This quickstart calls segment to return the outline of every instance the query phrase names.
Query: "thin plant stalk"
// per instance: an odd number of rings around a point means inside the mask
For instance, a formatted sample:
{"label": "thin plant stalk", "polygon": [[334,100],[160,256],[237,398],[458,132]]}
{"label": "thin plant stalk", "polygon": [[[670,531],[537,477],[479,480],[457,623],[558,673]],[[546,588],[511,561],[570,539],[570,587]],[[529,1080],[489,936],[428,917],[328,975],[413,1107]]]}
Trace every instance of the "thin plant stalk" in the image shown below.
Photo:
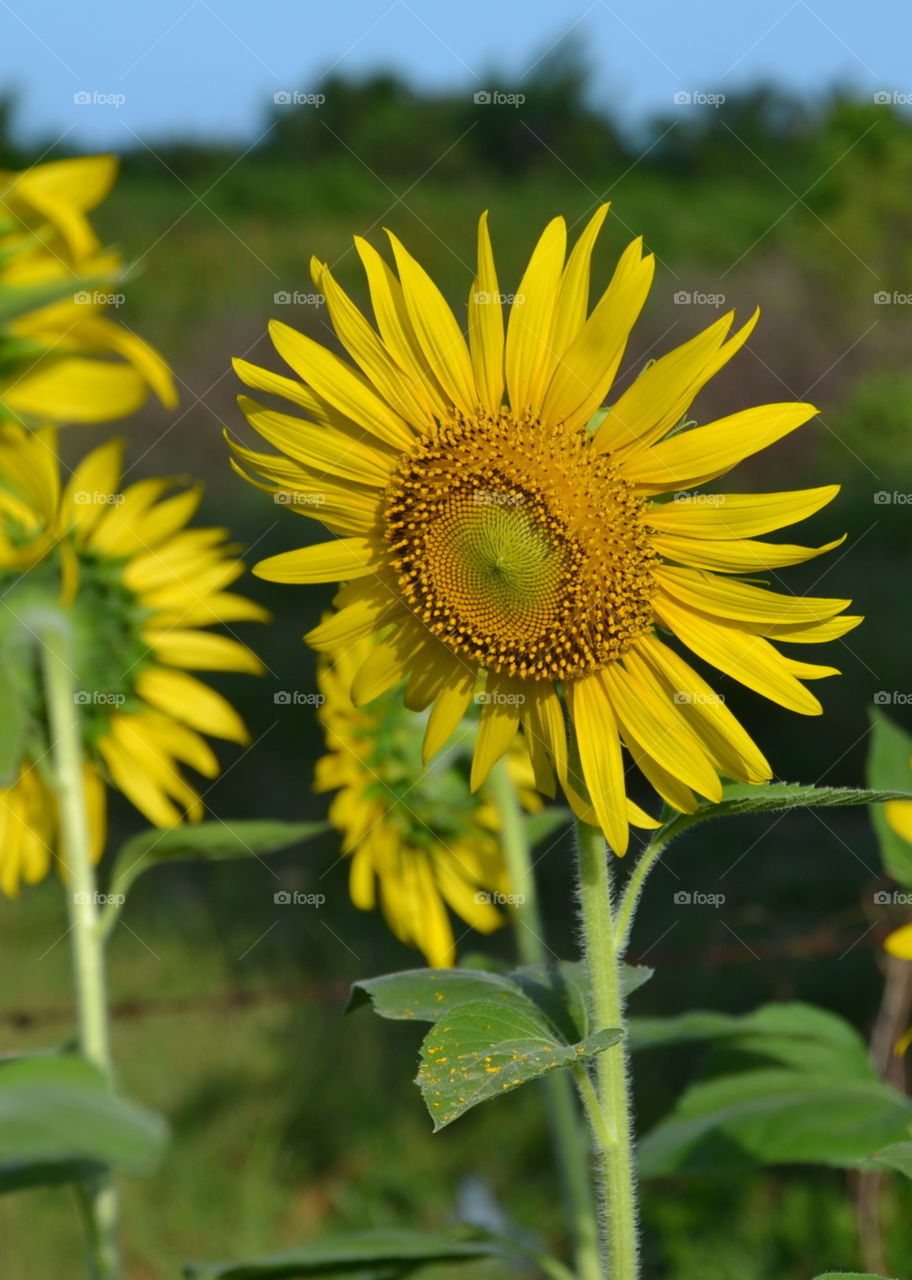
{"label": "thin plant stalk", "polygon": [[[601,1122],[594,1133],[604,1204],[604,1254],[609,1280],[636,1280],[638,1273],[638,1233],[636,1182],[633,1148],[632,1115],[626,1035],[603,1051],[595,1062],[596,1101]],[[585,961],[589,983],[593,1032],[606,1029],[625,1030],[622,990],[622,955],[625,929],[616,926],[612,893],[612,855],[600,830],[578,820],[577,837],[580,907]]]}
{"label": "thin plant stalk", "polygon": [[[44,683],[51,739],[51,757],[59,812],[77,1008],[79,1046],[84,1057],[95,1064],[110,1082],[112,1077],[103,939],[98,928],[96,881],[91,856],[83,770],[82,733],[78,709],[76,681],[72,667],[69,629],[65,618],[53,614],[41,628]],[[86,1223],[93,1280],[117,1280],[121,1272],[117,1236],[119,1214],[116,1188],[110,1173],[103,1173],[86,1182],[79,1193]]]}
{"label": "thin plant stalk", "polygon": [[[588,1143],[569,1075],[560,1072],[546,1076],[540,1083],[545,1096],[550,1130],[564,1197],[573,1249],[575,1273],[579,1280],[602,1280],[598,1219],[591,1181]],[[501,760],[492,770],[491,785],[500,818],[502,843],[514,901],[513,912],[517,949],[521,963],[530,965],[545,964],[552,958],[545,943],[529,843],[523,814],[506,763]]]}

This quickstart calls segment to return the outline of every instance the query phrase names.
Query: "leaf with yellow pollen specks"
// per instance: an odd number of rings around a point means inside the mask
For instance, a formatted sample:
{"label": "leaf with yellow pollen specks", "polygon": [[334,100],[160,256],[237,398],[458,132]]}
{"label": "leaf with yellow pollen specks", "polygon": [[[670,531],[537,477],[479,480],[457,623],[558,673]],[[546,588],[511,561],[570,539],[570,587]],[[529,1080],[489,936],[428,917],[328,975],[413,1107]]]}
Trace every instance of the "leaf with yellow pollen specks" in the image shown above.
{"label": "leaf with yellow pollen specks", "polygon": [[[349,1006],[352,1010],[370,1000],[378,1015],[392,1019],[427,1021],[435,1024],[424,1041],[417,1082],[438,1130],[475,1105],[552,1071],[585,1063],[621,1038],[616,1028],[590,1033],[585,975],[581,965],[570,962],[544,966],[527,966],[507,974],[476,970],[414,970],[361,981],[354,986]],[[648,979],[651,970],[626,967],[623,985],[628,993]]]}

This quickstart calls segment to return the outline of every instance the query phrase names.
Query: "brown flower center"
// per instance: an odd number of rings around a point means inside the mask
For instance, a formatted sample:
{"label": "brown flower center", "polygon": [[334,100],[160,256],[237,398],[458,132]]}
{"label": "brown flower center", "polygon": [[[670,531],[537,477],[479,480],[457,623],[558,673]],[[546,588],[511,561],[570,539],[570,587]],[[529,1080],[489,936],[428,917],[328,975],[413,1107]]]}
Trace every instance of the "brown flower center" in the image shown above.
{"label": "brown flower center", "polygon": [[619,657],[638,635],[653,627],[651,563],[656,559],[642,517],[644,500],[636,496],[606,455],[596,453],[587,434],[558,427],[547,432],[531,413],[516,419],[508,408],[467,421],[460,415],[439,428],[413,453],[405,457],[387,495],[386,532],[402,595],[417,617],[448,646],[484,668],[532,679],[553,680],[578,677]]}

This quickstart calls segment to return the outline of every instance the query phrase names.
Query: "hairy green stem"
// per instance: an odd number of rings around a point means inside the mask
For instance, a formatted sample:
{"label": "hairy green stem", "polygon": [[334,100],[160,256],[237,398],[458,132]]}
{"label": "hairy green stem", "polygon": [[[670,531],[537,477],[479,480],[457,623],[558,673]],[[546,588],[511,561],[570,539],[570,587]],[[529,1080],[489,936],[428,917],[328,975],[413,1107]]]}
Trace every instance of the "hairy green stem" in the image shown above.
{"label": "hairy green stem", "polygon": [[[551,1135],[563,1191],[573,1249],[575,1273],[579,1280],[601,1280],[599,1232],[595,1201],[591,1186],[588,1145],[569,1075],[561,1071],[547,1076],[540,1082],[545,1096]],[[506,762],[501,760],[493,769],[490,783],[500,817],[502,844],[510,878],[511,893],[515,895],[514,915],[517,949],[523,964],[545,964],[549,959],[540,917],[535,880],[524,820]]]}
{"label": "hairy green stem", "polygon": [[[605,1209],[605,1258],[609,1280],[636,1280],[638,1273],[636,1190],[626,1037],[600,1053],[595,1066],[597,1100],[602,1122],[596,1135]],[[625,1029],[621,982],[620,934],[613,916],[611,865],[613,859],[600,830],[580,821],[577,825],[577,845],[584,954],[589,982],[593,1032],[606,1029]],[[603,1133],[613,1136],[613,1142],[606,1147],[601,1140]]]}
{"label": "hairy green stem", "polygon": [[[70,663],[70,637],[66,620],[55,614],[41,628],[44,682],[51,739],[51,752],[61,827],[62,859],[65,875],[81,1053],[112,1079],[103,944],[98,931],[96,882],[91,857],[83,775],[82,734],[76,698],[76,683]],[[84,1198],[93,1280],[115,1280],[121,1274],[117,1240],[118,1207],[116,1191],[110,1174],[100,1174],[85,1185]]]}
{"label": "hairy green stem", "polygon": [[617,951],[620,956],[625,952],[639,899],[648,876],[671,841],[694,821],[694,814],[678,814],[655,834],[639,858],[620,896],[614,920],[614,929]]}

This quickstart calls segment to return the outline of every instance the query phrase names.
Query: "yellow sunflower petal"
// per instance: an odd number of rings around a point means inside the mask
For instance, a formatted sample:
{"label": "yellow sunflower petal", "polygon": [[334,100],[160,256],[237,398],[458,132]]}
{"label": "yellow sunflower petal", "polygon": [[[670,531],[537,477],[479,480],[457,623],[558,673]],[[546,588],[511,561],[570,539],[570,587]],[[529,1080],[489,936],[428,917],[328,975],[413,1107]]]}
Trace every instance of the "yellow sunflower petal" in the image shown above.
{"label": "yellow sunflower petal", "polygon": [[912,801],[893,800],[886,803],[884,807],[885,816],[888,823],[896,833],[912,844]]}
{"label": "yellow sunflower petal", "polygon": [[542,746],[552,763],[556,774],[564,786],[568,776],[568,760],[567,731],[562,704],[552,685],[533,682],[525,690],[526,702],[523,706],[523,719],[529,737]]}
{"label": "yellow sunflower petal", "polygon": [[414,438],[412,432],[400,415],[379,396],[353,367],[309,337],[278,321],[270,321],[269,331],[277,351],[304,381],[337,410],[380,439],[400,449],[408,449]]}
{"label": "yellow sunflower petal", "polygon": [[122,743],[114,739],[112,722],[112,732],[99,738],[97,746],[114,784],[155,827],[168,827],[180,824],[181,814],[159,785],[143,771],[139,763]]}
{"label": "yellow sunflower petal", "polygon": [[644,516],[650,527],[673,535],[712,539],[753,537],[775,531],[809,517],[831,501],[839,491],[840,485],[830,485],[812,489],[760,494],[681,494],[678,500],[650,507]]}
{"label": "yellow sunflower petal", "polygon": [[884,950],[889,954],[900,959],[912,961],[912,924],[908,924],[899,928],[888,935],[883,944]]}
{"label": "yellow sunflower petal", "polygon": [[234,708],[219,694],[201,682],[181,671],[153,667],[142,672],[136,682],[136,693],[152,706],[191,728],[210,735],[243,744],[249,741],[247,730]]}
{"label": "yellow sunflower petal", "polygon": [[376,538],[354,536],[278,554],[259,562],[252,570],[255,575],[269,581],[292,583],[331,582],[364,576],[383,565],[387,555],[385,543]]}
{"label": "yellow sunflower petal", "polygon": [[434,374],[454,404],[468,416],[475,412],[479,399],[466,341],[446,300],[429,276],[392,233],[388,232],[399,274],[406,309],[413,331]]}
{"label": "yellow sunflower petal", "polygon": [[389,591],[370,582],[371,591],[357,601],[330,614],[304,636],[305,641],[313,648],[319,651],[330,652],[349,645],[379,629],[391,620],[392,615],[401,611],[398,600]]}
{"label": "yellow sunflower petal", "polygon": [[570,255],[562,277],[551,342],[556,360],[560,358],[580,332],[587,318],[590,287],[590,270],[592,253],[595,243],[609,209],[609,204],[605,203],[598,207],[579,237]]}
{"label": "yellow sunflower petal", "polygon": [[450,682],[440,690],[432,707],[426,727],[422,752],[425,765],[452,737],[465,715],[472,700],[477,682],[476,672],[459,663],[458,669],[454,667]]}
{"label": "yellow sunflower petal", "polygon": [[488,216],[486,210],[480,217],[478,227],[478,261],[477,272],[470,291],[468,306],[468,331],[470,354],[478,396],[484,409],[491,414],[496,414],[501,407],[504,389],[504,326],[503,309],[488,228]]}
{"label": "yellow sunflower petal", "polygon": [[84,423],[105,422],[132,414],[145,402],[148,389],[145,379],[131,366],[125,363],[79,357],[66,357],[41,361],[3,393],[3,405],[13,414],[59,422]]}
{"label": "yellow sunflower petal", "polygon": [[787,661],[762,637],[747,635],[739,628],[713,619],[692,609],[682,607],[660,592],[653,601],[657,617],[698,656],[748,687],[777,703],[801,714],[815,715],[823,712],[819,701],[801,685],[789,669]]}
{"label": "yellow sunflower petal", "polygon": [[[460,669],[465,670],[466,665],[441,643],[434,641],[427,644],[422,658],[413,671],[403,696],[405,706],[414,711],[424,711],[454,679],[458,679]],[[476,673],[470,668],[473,679]]]}
{"label": "yellow sunflower petal", "polygon": [[524,682],[489,671],[486,681],[479,730],[472,762],[470,788],[473,793],[482,785],[494,764],[504,755],[511,745],[519,729],[521,711],[524,701]]}
{"label": "yellow sunflower petal", "polygon": [[510,311],[505,346],[505,374],[510,403],[515,413],[538,406],[556,366],[557,358],[551,342],[566,251],[566,224],[561,216],[550,221],[541,235],[518,286]]}
{"label": "yellow sunflower petal", "polygon": [[232,638],[197,630],[159,629],[149,626],[143,632],[143,639],[154,651],[157,660],[171,666],[185,667],[189,669],[213,671],[220,670],[245,672],[258,675],[263,673],[263,664],[249,648]]}
{"label": "yellow sunflower petal", "polygon": [[744,410],[707,425],[686,430],[651,447],[628,452],[619,463],[620,474],[642,492],[650,493],[693,488],[719,476],[749,456],[762,450],[804,424],[818,412],[814,406],[801,403],[776,403]]}
{"label": "yellow sunflower petal", "polygon": [[604,683],[596,672],[593,676],[567,683],[566,689],[570,713],[575,728],[581,764],[586,783],[599,823],[612,850],[621,857],[626,851],[630,835],[626,819],[626,799],[624,769],[615,714]]}
{"label": "yellow sunflower petal", "polygon": [[775,544],[749,539],[719,541],[668,534],[656,534],[652,542],[656,549],[669,559],[690,567],[721,573],[742,573],[762,569],[774,569],[806,562],[826,553],[845,543],[846,534],[820,547],[808,547],[791,544]]}
{"label": "yellow sunflower petal", "polygon": [[123,461],[123,439],[113,438],[86,455],[76,466],[67,484],[62,497],[60,519],[62,533],[64,527],[73,526],[82,531],[88,532],[97,522],[106,509],[105,500],[115,494],[119,485]]}
{"label": "yellow sunflower petal", "polygon": [[708,572],[658,565],[654,571],[656,579],[665,590],[685,605],[736,621],[755,622],[773,625],[798,626],[829,619],[852,602],[846,599],[783,595],[747,583],[718,577]]}
{"label": "yellow sunflower petal", "polygon": [[403,370],[413,394],[427,400],[434,416],[444,421],[448,413],[447,396],[423,352],[411,324],[406,307],[401,284],[388,265],[374,248],[361,237],[355,236],[355,245],[367,277],[377,327],[386,346]]}
{"label": "yellow sunflower petal", "polygon": [[132,553],[143,545],[137,541],[137,530],[141,528],[151,508],[173,483],[170,479],[157,477],[136,482],[117,495],[118,499],[116,503],[107,504],[101,516],[88,534],[86,541],[96,551],[113,556]]}
{"label": "yellow sunflower petal", "polygon": [[597,436],[597,448],[622,454],[656,443],[681,422],[699,391],[745,343],[756,325],[760,311],[755,311],[751,319],[726,341],[734,312],[722,317],[693,339],[667,354],[645,369],[608,413]]}
{"label": "yellow sunflower petal", "polygon": [[414,660],[427,644],[427,633],[409,622],[405,622],[378,641],[356,674],[352,684],[351,696],[355,706],[361,706],[372,701],[410,674]]}
{"label": "yellow sunflower petal", "polygon": [[314,273],[315,282],[324,295],[334,328],[345,348],[386,402],[419,433],[423,433],[432,423],[430,407],[419,386],[414,386],[402,377],[402,369],[360,311],[333,278],[329,268],[319,264]]}
{"label": "yellow sunflower petal", "polygon": [[634,737],[624,734],[623,741],[636,766],[660,797],[664,801],[680,812],[693,814],[699,807],[699,800],[692,790],[683,783],[676,772],[670,772],[659,764],[654,755],[646,751]]}
{"label": "yellow sunflower petal", "polygon": [[572,427],[583,427],[602,403],[613,381],[630,333],[645,302],[655,272],[653,255],[641,256],[641,242],[635,240],[622,257],[611,283],[576,337],[564,353],[548,388],[542,405],[541,416],[544,423],[566,422]]}
{"label": "yellow sunflower petal", "polygon": [[770,780],[772,772],[765,757],[725,704],[723,699],[677,654],[655,637],[642,637],[626,661],[645,679],[651,671],[665,690],[680,706],[692,729],[700,739],[708,755],[722,774],[748,783],[757,784]]}
{"label": "yellow sunflower petal", "polygon": [[666,772],[715,803],[722,799],[722,789],[718,775],[703,751],[698,740],[688,729],[674,705],[657,694],[648,681],[638,678],[635,663],[633,672],[626,670],[617,662],[602,670],[601,675],[621,731],[626,741],[632,740]]}

